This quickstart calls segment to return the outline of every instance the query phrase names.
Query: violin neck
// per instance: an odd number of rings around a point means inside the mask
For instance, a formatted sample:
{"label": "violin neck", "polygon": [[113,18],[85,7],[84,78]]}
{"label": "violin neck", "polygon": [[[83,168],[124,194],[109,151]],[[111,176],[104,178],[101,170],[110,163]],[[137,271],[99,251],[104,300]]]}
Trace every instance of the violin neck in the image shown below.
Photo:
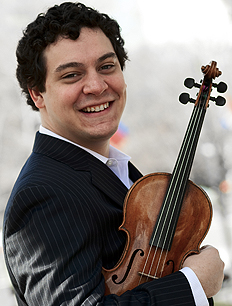
{"label": "violin neck", "polygon": [[156,224],[150,241],[150,245],[156,246],[166,250],[170,250],[178,219],[186,187],[188,181],[194,158],[196,150],[206,111],[205,105],[200,106],[195,104],[184,138],[169,184]]}
{"label": "violin neck", "polygon": [[184,189],[185,184],[186,185],[190,175],[190,173],[195,155],[196,150],[204,119],[206,112],[206,108],[202,107],[195,106],[186,132],[184,138],[174,169],[172,173],[172,178],[170,184],[170,188],[173,188],[173,183],[177,189]]}
{"label": "violin neck", "polygon": [[[172,243],[178,220],[189,177],[193,162],[198,142],[204,119],[209,103],[210,99],[216,102],[216,105],[224,105],[223,98],[217,99],[210,97],[212,86],[216,86],[212,82],[213,79],[221,75],[221,71],[216,67],[217,63],[213,60],[210,66],[202,66],[202,71],[205,75],[197,97],[193,111],[184,138],[175,166],[172,174],[170,180],[162,206],[154,228],[152,236],[150,240],[150,245],[158,247],[164,250],[170,250]],[[188,88],[197,87],[195,81],[191,79],[187,79],[186,85]],[[218,92],[225,92],[227,85],[218,87]],[[182,103],[186,104],[186,96],[184,96]],[[193,99],[187,99],[192,102]]]}

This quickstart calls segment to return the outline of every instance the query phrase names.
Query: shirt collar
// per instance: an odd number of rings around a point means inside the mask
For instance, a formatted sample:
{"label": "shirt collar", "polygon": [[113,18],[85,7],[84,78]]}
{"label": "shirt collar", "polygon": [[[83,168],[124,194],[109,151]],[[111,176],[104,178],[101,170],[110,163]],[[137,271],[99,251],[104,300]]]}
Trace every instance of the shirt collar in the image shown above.
{"label": "shirt collar", "polygon": [[73,142],[63,137],[40,125],[39,131],[41,134],[45,134],[62,140],[73,144],[83,149],[94,156],[95,157],[100,160],[105,164],[107,164],[107,161],[111,159],[114,159],[118,161],[128,161],[132,158],[131,157],[112,146],[110,144],[109,153],[109,158],[99,154],[98,153]]}

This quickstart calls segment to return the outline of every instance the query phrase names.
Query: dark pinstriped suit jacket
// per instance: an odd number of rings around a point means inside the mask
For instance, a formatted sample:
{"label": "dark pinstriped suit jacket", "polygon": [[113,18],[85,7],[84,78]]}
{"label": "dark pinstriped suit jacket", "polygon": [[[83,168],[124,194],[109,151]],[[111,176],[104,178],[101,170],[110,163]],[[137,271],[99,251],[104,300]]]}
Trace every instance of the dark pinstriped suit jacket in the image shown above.
{"label": "dark pinstriped suit jacket", "polygon": [[[37,133],[33,152],[24,166],[14,187],[6,209],[4,221],[4,250],[6,262],[13,285],[15,289],[19,305],[41,306],[62,305],[169,305],[195,305],[189,285],[184,275],[180,271],[167,277],[144,284],[125,294],[120,297],[111,295],[104,298],[104,279],[101,273],[102,266],[108,268],[113,266],[119,258],[124,248],[125,237],[117,230],[122,221],[122,205],[127,189],[108,167],[87,152],[71,144],[55,138]],[[133,165],[129,164],[130,178],[135,182],[141,175]]]}

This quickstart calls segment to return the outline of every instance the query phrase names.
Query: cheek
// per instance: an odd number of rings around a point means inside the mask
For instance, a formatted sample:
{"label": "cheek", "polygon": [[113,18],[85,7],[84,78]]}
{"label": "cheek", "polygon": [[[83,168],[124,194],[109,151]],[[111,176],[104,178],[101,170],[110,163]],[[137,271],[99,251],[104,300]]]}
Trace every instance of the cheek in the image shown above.
{"label": "cheek", "polygon": [[124,78],[117,78],[119,79],[115,82],[114,83],[114,89],[122,99],[126,100],[126,90],[127,86],[124,80]]}
{"label": "cheek", "polygon": [[122,91],[123,93],[122,92],[123,100],[123,109],[125,107],[127,96],[127,85],[124,81],[124,87]]}
{"label": "cheek", "polygon": [[121,70],[117,72],[118,73],[112,76],[114,77],[110,77],[109,81],[111,85],[111,86],[115,92],[117,92],[120,96],[124,95],[125,91],[126,91],[127,85],[125,82],[124,76],[122,71]]}
{"label": "cheek", "polygon": [[77,96],[76,91],[75,91],[71,89],[69,90],[60,90],[56,92],[57,93],[52,96],[53,102],[53,106],[54,108],[58,108],[61,110],[67,110],[74,107],[74,104],[77,100]]}
{"label": "cheek", "polygon": [[71,85],[66,87],[61,90],[60,94],[61,95],[57,97],[60,99],[62,99],[63,102],[68,105],[72,105],[81,99],[82,95],[82,87],[78,84],[73,84]]}
{"label": "cheek", "polygon": [[125,84],[124,95],[125,102],[126,102],[127,94],[127,84]]}

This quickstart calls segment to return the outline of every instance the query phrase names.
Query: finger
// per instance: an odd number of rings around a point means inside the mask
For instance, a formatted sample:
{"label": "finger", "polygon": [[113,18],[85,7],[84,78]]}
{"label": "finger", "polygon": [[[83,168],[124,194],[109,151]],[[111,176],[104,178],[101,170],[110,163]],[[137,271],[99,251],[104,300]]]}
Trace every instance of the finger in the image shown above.
{"label": "finger", "polygon": [[211,245],[205,245],[201,247],[200,250],[201,251],[206,249],[213,248]]}

